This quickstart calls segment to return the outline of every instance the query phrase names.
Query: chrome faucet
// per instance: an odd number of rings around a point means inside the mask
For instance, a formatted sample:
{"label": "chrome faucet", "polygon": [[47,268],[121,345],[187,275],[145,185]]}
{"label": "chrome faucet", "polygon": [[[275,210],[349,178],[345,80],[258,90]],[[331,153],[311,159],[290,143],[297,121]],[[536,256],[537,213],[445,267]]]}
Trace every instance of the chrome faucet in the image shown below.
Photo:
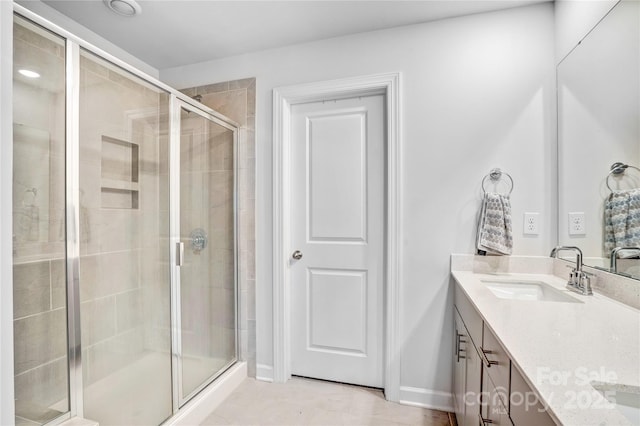
{"label": "chrome faucet", "polygon": [[567,288],[583,295],[592,295],[591,280],[589,274],[583,271],[582,257],[583,258],[582,252],[578,247],[572,246],[558,246],[551,250],[550,257],[557,257],[558,252],[563,251],[576,251],[576,267],[572,269],[567,284]]}
{"label": "chrome faucet", "polygon": [[615,273],[617,273],[617,265],[618,253],[625,251],[634,251],[638,252],[638,255],[640,255],[640,247],[616,247],[611,251],[610,262],[610,272]]}

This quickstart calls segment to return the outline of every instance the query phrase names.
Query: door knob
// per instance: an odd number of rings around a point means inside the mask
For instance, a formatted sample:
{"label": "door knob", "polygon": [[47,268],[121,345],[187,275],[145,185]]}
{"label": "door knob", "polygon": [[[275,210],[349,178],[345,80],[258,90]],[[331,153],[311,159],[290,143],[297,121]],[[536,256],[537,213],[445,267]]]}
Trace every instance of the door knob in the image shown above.
{"label": "door knob", "polygon": [[292,257],[293,259],[297,260],[301,259],[303,255],[301,251],[297,250],[293,252]]}

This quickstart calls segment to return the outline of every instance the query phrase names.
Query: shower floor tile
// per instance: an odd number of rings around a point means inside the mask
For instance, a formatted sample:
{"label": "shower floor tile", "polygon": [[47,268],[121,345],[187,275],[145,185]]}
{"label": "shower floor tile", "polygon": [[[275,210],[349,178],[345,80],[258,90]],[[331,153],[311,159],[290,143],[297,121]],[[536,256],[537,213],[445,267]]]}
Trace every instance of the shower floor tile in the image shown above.
{"label": "shower floor tile", "polygon": [[285,384],[267,383],[248,378],[200,425],[336,425],[414,425],[447,426],[455,424],[452,413],[403,405],[386,401],[381,390],[296,377]]}

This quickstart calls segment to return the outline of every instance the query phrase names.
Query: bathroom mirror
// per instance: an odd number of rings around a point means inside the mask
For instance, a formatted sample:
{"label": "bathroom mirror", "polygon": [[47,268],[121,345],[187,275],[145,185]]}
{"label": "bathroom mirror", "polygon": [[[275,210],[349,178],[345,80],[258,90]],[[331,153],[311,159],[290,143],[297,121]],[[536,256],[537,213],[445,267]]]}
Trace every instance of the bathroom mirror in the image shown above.
{"label": "bathroom mirror", "polygon": [[[611,228],[605,229],[605,206],[613,190],[633,194],[633,188],[640,188],[640,167],[640,9],[638,1],[624,0],[619,2],[558,66],[557,72],[558,96],[558,125],[559,245],[577,246],[583,250],[584,264],[609,270],[610,264],[611,244],[605,244],[608,235],[611,240]],[[638,252],[628,251],[617,263],[617,272],[640,279],[640,259]],[[622,170],[610,174],[612,165],[618,162],[632,166]],[[635,215],[632,207],[627,215]],[[628,245],[617,242],[612,246]]]}

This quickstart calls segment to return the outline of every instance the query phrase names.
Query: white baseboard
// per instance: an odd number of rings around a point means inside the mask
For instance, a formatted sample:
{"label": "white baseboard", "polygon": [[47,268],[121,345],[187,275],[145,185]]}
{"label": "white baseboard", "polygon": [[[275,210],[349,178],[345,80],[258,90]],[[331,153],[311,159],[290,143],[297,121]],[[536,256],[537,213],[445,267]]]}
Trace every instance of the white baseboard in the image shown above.
{"label": "white baseboard", "polygon": [[427,389],[401,386],[400,389],[400,403],[402,404],[438,410],[450,412],[454,412],[453,403],[453,397],[451,393],[441,392]]}
{"label": "white baseboard", "polygon": [[247,367],[246,362],[239,362],[233,366],[185,405],[179,412],[167,421],[165,425],[185,426],[201,424],[247,377]]}
{"label": "white baseboard", "polygon": [[266,365],[262,364],[257,364],[256,367],[256,379],[262,381],[269,382],[274,382],[273,366]]}

